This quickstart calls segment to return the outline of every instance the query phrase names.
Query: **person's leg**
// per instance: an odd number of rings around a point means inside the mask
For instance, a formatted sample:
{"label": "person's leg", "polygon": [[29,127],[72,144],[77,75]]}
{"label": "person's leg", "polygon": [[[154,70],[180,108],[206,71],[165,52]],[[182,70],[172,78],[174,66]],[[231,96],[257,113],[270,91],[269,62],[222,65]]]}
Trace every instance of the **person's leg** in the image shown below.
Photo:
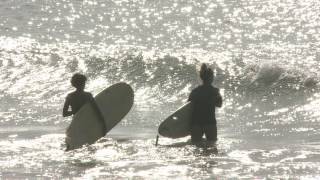
{"label": "person's leg", "polygon": [[192,143],[197,143],[201,142],[203,134],[204,133],[202,128],[201,127],[197,125],[193,125],[191,128],[191,139]]}
{"label": "person's leg", "polygon": [[209,141],[213,143],[215,143],[217,140],[217,128],[215,124],[211,124],[204,126],[204,131],[207,141]]}

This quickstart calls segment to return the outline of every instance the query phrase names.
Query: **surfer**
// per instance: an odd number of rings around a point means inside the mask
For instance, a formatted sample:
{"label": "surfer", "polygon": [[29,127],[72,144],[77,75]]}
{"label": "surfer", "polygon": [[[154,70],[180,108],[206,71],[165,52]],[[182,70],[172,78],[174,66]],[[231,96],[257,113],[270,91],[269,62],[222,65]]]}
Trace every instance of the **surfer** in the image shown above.
{"label": "surfer", "polygon": [[[83,75],[79,73],[75,73],[71,79],[71,85],[77,89],[73,92],[69,93],[66,98],[63,109],[63,117],[65,117],[73,115],[79,111],[83,105],[84,105],[89,102],[91,103],[94,108],[97,112],[97,114],[101,117],[99,117],[104,123],[104,119],[103,116],[94,99],[93,95],[89,92],[85,92],[84,90],[87,79],[86,76]],[[71,107],[71,110],[69,110],[69,107]]]}
{"label": "surfer", "polygon": [[[79,111],[82,106],[88,102],[94,102],[94,99],[92,94],[84,91],[85,85],[85,84],[87,80],[86,76],[83,75],[79,73],[75,73],[71,79],[71,85],[76,88],[76,90],[67,95],[64,105],[63,110],[63,117],[65,117],[73,115]],[[71,111],[70,109],[69,107],[71,107]]]}
{"label": "surfer", "polygon": [[193,108],[192,112],[191,133],[191,139],[192,143],[197,144],[202,141],[203,134],[205,134],[207,141],[213,143],[217,142],[217,130],[215,114],[215,107],[222,107],[222,98],[219,92],[219,89],[211,85],[214,77],[213,72],[211,68],[207,68],[206,64],[202,64],[200,72],[200,77],[203,83],[203,84],[192,90],[190,95],[188,101],[191,101]]}
{"label": "surfer", "polygon": [[[106,129],[103,116],[94,99],[93,95],[89,92],[84,91],[85,87],[85,84],[87,80],[86,76],[85,76],[81,74],[77,73],[72,76],[71,81],[71,85],[77,89],[73,92],[69,93],[66,98],[63,109],[63,117],[65,117],[73,115],[77,113],[81,108],[81,107],[87,103],[91,103],[98,115],[100,120],[103,122],[104,126],[100,127],[105,130]],[[66,146],[67,146],[66,150],[67,152],[70,148],[68,142],[68,135],[67,133],[66,142]]]}

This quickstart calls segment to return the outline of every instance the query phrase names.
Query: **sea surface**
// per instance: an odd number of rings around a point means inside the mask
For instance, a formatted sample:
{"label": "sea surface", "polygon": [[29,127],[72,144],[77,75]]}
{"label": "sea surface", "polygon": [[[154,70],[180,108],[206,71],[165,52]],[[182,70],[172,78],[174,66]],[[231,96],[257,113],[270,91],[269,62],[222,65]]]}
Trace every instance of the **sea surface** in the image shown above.
{"label": "sea surface", "polygon": [[[320,174],[320,77],[320,0],[107,0],[0,0],[0,179],[167,179],[320,179]],[[86,89],[94,94],[117,82],[126,82],[132,86],[135,92],[135,100],[133,108],[117,127],[96,143],[71,152],[65,152],[64,137],[71,118],[62,118],[62,108],[66,95],[73,90],[69,80],[76,71],[85,74],[88,78]],[[223,107],[217,111],[218,131],[218,153],[214,153],[208,148],[199,148],[191,145],[188,137],[174,140],[160,137],[159,146],[155,146],[158,125],[169,115],[185,103],[191,90],[201,83],[197,73],[202,63],[206,63],[215,70],[214,86],[219,87],[224,100]]]}

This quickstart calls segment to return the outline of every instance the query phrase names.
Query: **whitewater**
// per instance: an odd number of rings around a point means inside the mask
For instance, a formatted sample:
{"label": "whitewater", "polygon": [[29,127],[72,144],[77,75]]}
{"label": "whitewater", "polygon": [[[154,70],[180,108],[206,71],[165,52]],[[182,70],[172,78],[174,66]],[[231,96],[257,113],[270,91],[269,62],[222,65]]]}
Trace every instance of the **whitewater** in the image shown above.
{"label": "whitewater", "polygon": [[[281,179],[320,179],[320,173],[320,99],[319,77],[320,63],[320,0],[202,0],[169,0],[163,1],[147,0],[0,0],[0,179]],[[132,86],[135,92],[135,102],[129,114],[105,137],[94,144],[71,152],[64,152],[65,131],[72,119],[62,117],[62,108],[66,95],[73,90],[69,80],[76,71],[85,74],[88,78],[86,89],[95,95],[107,87],[118,82],[126,82]],[[169,115],[185,103],[191,90],[201,83],[197,73],[202,63],[207,63],[215,72],[214,86],[219,87],[224,100],[222,108],[217,110],[218,134],[218,154],[191,145],[188,138],[176,139],[159,138],[159,146],[155,146],[158,125]]]}

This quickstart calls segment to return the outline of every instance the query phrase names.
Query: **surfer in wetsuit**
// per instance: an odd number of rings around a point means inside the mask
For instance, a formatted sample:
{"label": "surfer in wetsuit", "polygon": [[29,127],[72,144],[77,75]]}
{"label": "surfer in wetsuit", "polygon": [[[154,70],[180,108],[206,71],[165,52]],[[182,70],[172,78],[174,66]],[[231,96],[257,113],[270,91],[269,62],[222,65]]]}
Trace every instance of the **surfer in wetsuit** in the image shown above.
{"label": "surfer in wetsuit", "polygon": [[222,107],[222,98],[219,92],[219,89],[212,86],[213,79],[214,77],[212,69],[207,67],[205,64],[202,64],[200,72],[200,77],[203,82],[203,84],[192,90],[190,95],[188,101],[191,101],[193,108],[192,112],[191,133],[191,141],[196,144],[202,141],[203,134],[205,134],[207,141],[214,143],[217,141],[217,130],[215,114],[215,107]]}

